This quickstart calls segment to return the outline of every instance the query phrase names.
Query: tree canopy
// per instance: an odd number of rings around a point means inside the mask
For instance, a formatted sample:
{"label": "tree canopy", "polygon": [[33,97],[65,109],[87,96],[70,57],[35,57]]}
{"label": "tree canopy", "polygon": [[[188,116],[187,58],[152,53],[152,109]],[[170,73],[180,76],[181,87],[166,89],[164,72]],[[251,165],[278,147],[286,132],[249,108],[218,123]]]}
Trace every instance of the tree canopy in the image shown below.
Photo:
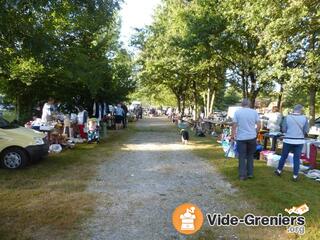
{"label": "tree canopy", "polygon": [[259,1],[251,0],[201,0],[163,0],[156,12],[153,24],[137,34],[136,43],[140,50],[138,61],[140,71],[138,77],[140,84],[151,87],[155,84],[162,85],[171,90],[176,97],[177,104],[182,112],[185,104],[197,109],[199,105],[206,106],[208,115],[215,107],[222,106],[220,102],[227,86],[237,92],[241,93],[242,97],[250,99],[253,107],[257,97],[265,95],[277,97],[279,107],[292,105],[296,102],[290,96],[295,92],[300,92],[308,101],[309,113],[313,122],[315,115],[315,103],[320,84],[319,58],[320,6],[319,1],[289,0],[274,1],[264,0]]}
{"label": "tree canopy", "polygon": [[134,83],[131,74],[132,65],[131,56],[119,43],[119,22],[118,13],[120,1],[114,0],[53,1],[49,0],[31,1],[16,1],[2,0],[0,4],[0,92],[17,104],[19,115],[26,118],[31,112],[31,108],[51,96],[60,101],[79,106],[89,106],[93,100],[112,102],[122,100],[134,89]]}
{"label": "tree canopy", "polygon": [[250,99],[253,107],[258,97],[269,97],[271,101],[277,101],[279,107],[290,107],[296,103],[302,103],[307,106],[312,123],[316,115],[318,94],[320,83],[320,53],[319,43],[320,21],[320,2],[315,0],[281,0],[277,1],[261,0],[163,0],[154,15],[154,22],[144,29],[139,29],[131,42],[139,52],[134,63],[133,56],[119,43],[119,30],[120,26],[119,11],[122,0],[56,0],[23,1],[1,0],[0,5],[0,91],[8,99],[15,102],[20,116],[30,115],[32,107],[44,101],[50,96],[71,105],[90,106],[93,100],[112,102],[123,100],[137,87],[141,90],[130,96],[143,97],[155,103],[172,104],[173,98],[182,113],[185,107],[190,107],[196,112],[204,106],[207,116],[217,108],[221,108],[241,97]]}

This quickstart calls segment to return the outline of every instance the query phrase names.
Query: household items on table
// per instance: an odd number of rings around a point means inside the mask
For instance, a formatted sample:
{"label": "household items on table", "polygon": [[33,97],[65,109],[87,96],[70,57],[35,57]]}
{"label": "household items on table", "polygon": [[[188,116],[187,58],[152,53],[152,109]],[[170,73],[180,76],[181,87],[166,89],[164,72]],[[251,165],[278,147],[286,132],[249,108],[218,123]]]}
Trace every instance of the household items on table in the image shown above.
{"label": "household items on table", "polygon": [[[283,138],[283,134],[280,132],[272,132],[262,131],[261,134],[263,137],[262,146],[259,138],[257,138],[256,158],[261,160],[265,160],[268,166],[277,167],[281,156],[276,154],[276,148],[278,140]],[[300,171],[304,172],[310,169],[313,169],[317,167],[316,157],[317,155],[317,149],[320,148],[320,141],[313,139],[306,139],[305,142],[301,157]],[[224,152],[226,157],[234,158],[237,157],[237,149],[236,142],[231,139],[231,127],[227,127],[223,129],[222,134],[218,137],[217,142],[220,143]],[[294,154],[290,153],[286,161],[286,167],[293,168],[293,155]],[[269,140],[271,137],[271,147],[268,151],[267,147],[266,140]],[[307,166],[304,164],[308,164]]]}
{"label": "household items on table", "polygon": [[320,182],[320,170],[314,169],[307,171],[306,173],[305,171],[305,176],[309,178],[313,179],[319,182]]}
{"label": "household items on table", "polygon": [[306,162],[308,162],[313,169],[317,167],[317,151],[320,147],[320,142],[319,140],[311,139],[306,139],[303,147],[301,159]]}
{"label": "household items on table", "polygon": [[115,129],[115,118],[113,114],[112,116],[109,112],[109,114],[103,118],[105,119],[103,120],[106,124],[107,129]]}
{"label": "household items on table", "polygon": [[55,105],[53,99],[49,97],[49,100],[43,105],[41,118],[35,117],[30,121],[25,124],[25,127],[46,133],[50,147],[49,151],[53,153],[59,153],[64,148],[73,148],[75,144],[87,142],[89,143],[94,142],[99,142],[102,137],[106,136],[107,130],[115,127],[114,114],[115,109],[113,105],[109,105],[105,103],[94,102],[92,110],[92,114],[90,114],[94,118],[89,118],[89,113],[82,107],[72,107],[72,112],[68,112],[66,105],[60,104],[61,103]]}
{"label": "household items on table", "polygon": [[280,132],[265,132],[263,135],[263,148],[266,149],[267,149],[268,143],[270,139],[271,145],[270,151],[275,151],[277,147],[278,141],[278,140],[283,138],[284,134]]}

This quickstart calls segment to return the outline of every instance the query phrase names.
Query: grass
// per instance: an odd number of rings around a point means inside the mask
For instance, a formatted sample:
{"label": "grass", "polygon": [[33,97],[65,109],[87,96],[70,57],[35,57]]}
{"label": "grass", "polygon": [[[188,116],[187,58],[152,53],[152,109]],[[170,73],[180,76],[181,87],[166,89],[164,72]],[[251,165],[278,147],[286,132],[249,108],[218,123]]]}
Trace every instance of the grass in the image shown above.
{"label": "grass", "polygon": [[[86,189],[87,185],[96,174],[96,168],[102,161],[107,161],[112,154],[122,147],[121,142],[139,129],[130,128],[125,131],[117,132],[108,132],[109,137],[99,145],[93,144],[76,145],[76,149],[68,150],[56,155],[52,155],[45,160],[20,171],[10,171],[0,168],[0,239],[17,239],[21,240],[34,239],[76,239],[82,222],[93,214],[96,204],[97,196],[93,193],[88,193]],[[311,210],[305,216],[307,220],[306,234],[298,239],[320,239],[319,233],[320,197],[318,193],[319,183],[302,177],[300,181],[296,183],[290,181],[291,173],[287,172],[280,178],[274,176],[272,168],[266,166],[265,162],[255,161],[255,179],[242,182],[238,182],[237,171],[237,161],[233,159],[225,160],[223,153],[219,145],[211,138],[193,138],[191,143],[194,147],[194,152],[201,157],[209,160],[222,175],[235,187],[240,190],[235,196],[228,196],[222,200],[228,205],[236,207],[230,209],[230,213],[241,216],[250,211],[258,215],[276,215],[280,213],[285,213],[283,209],[307,203]],[[299,236],[286,236],[285,229],[265,228],[251,228],[243,227],[236,230],[242,239],[272,239],[275,234],[281,239],[289,238],[294,239]],[[211,228],[197,235],[197,239],[212,240],[224,235],[230,236],[230,228]],[[170,129],[159,129],[155,127],[148,127],[142,131],[171,131]],[[248,206],[242,209],[237,208],[236,204],[240,202],[248,202]],[[177,130],[172,128],[172,132]]]}
{"label": "grass", "polygon": [[[238,161],[234,159],[226,159],[220,146],[213,138],[194,138],[192,144],[196,145],[193,151],[199,156],[209,160],[215,167],[232,185],[240,190],[237,201],[247,201],[252,208],[253,213],[257,215],[277,215],[278,213],[287,214],[283,209],[298,206],[305,203],[309,206],[310,211],[304,215],[306,218],[306,234],[301,236],[283,234],[286,229],[282,229],[282,235],[281,239],[285,238],[292,239],[303,239],[307,240],[316,239],[320,239],[320,225],[319,221],[320,217],[320,204],[319,183],[302,176],[299,181],[295,183],[291,181],[292,172],[287,171],[280,177],[276,177],[273,173],[274,169],[267,166],[265,161],[256,160],[254,170],[255,178],[250,180],[240,182],[238,179]],[[268,239],[268,234],[276,230],[270,227],[263,229],[243,227],[240,232],[244,239]],[[216,239],[209,236],[213,233],[209,233],[205,235],[205,238],[198,239]],[[246,210],[233,213],[242,216],[246,213]],[[266,233],[261,236],[261,231]]]}
{"label": "grass", "polygon": [[4,169],[0,169],[0,239],[17,239],[21,240],[32,239],[75,239],[82,221],[92,215],[95,208],[97,195],[85,191],[87,185],[95,175],[98,166],[100,162],[105,161],[119,148],[121,148],[121,142],[136,130],[130,128],[128,130],[119,132],[109,132],[109,137],[100,144],[87,144],[77,145],[75,149],[65,151],[56,155],[51,155],[46,159],[36,164],[17,171],[11,171]]}

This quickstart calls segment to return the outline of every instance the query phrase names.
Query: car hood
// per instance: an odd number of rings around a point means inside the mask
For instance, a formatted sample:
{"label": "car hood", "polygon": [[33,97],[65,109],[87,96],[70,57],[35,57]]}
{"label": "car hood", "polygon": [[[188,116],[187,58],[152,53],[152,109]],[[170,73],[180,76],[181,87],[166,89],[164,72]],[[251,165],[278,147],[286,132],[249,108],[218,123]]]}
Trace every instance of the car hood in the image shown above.
{"label": "car hood", "polygon": [[27,140],[32,139],[32,141],[34,137],[38,137],[43,138],[45,137],[45,134],[34,130],[23,127],[18,127],[20,128],[6,129],[0,129],[1,132],[5,133],[8,138],[18,138],[22,140]]}

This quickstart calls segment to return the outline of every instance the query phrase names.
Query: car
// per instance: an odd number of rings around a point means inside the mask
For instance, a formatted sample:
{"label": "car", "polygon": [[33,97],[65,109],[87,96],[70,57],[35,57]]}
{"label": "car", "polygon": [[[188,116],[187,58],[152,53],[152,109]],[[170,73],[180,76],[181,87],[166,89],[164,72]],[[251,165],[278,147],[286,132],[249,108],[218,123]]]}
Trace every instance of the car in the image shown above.
{"label": "car", "polygon": [[141,106],[141,102],[139,101],[132,101],[132,102],[129,106],[129,110],[133,112]]}
{"label": "car", "polygon": [[4,168],[11,169],[17,169],[25,167],[29,163],[35,162],[47,156],[48,154],[49,146],[46,139],[44,134],[28,128],[21,127],[15,124],[10,123],[0,116],[0,166]]}
{"label": "car", "polygon": [[5,111],[6,110],[11,111],[15,109],[15,106],[12,104],[4,104],[0,99],[0,111]]}
{"label": "car", "polygon": [[12,104],[6,104],[5,106],[4,104],[4,109],[9,111],[13,111],[15,108],[16,107]]}

